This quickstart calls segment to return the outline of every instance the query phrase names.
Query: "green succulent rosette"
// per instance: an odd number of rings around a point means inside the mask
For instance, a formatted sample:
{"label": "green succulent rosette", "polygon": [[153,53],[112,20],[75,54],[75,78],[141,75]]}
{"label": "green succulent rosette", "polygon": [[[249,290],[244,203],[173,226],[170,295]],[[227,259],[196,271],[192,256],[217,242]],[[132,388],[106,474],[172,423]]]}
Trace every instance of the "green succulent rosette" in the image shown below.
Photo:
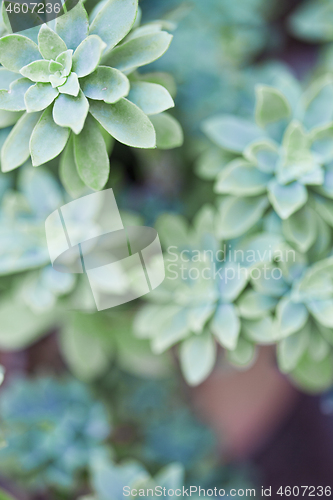
{"label": "green succulent rosette", "polygon": [[216,193],[222,195],[219,212],[220,216],[217,224],[219,237],[226,239],[237,238],[253,227],[272,207],[282,222],[282,229],[287,241],[296,242],[302,252],[306,252],[317,238],[322,238],[323,225],[333,226],[333,109],[330,98],[333,93],[333,81],[331,75],[326,75],[312,84],[312,86],[303,94],[297,81],[290,77],[281,81],[280,88],[260,84],[256,89],[256,99],[255,116],[253,121],[235,116],[220,115],[207,120],[203,127],[207,135],[218,147],[209,149],[200,159],[197,166],[197,173],[203,177],[216,180],[214,188]]}
{"label": "green succulent rosette", "polygon": [[[45,23],[38,31],[38,45],[31,39],[21,34],[12,34],[1,37],[0,44],[0,103],[2,132],[1,165],[5,173],[23,164],[30,157],[34,167],[46,163],[64,151],[61,169],[62,177],[68,185],[76,187],[83,183],[95,190],[102,189],[109,177],[109,157],[108,147],[111,137],[127,145],[140,148],[173,147],[182,143],[182,132],[177,122],[164,111],[175,105],[172,98],[165,86],[145,80],[136,70],[160,57],[169,47],[172,37],[158,22],[140,27],[135,25],[138,9],[138,0],[109,1],[96,7],[89,23],[87,12],[81,2],[68,12],[57,18],[52,29]],[[15,123],[14,128],[7,128]]]}

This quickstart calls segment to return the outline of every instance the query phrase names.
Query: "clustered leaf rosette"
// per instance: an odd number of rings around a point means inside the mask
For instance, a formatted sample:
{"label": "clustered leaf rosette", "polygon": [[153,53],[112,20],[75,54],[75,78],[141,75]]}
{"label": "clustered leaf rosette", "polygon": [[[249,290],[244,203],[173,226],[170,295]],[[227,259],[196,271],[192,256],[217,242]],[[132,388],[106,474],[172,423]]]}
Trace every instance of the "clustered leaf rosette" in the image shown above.
{"label": "clustered leaf rosette", "polygon": [[[1,152],[2,171],[7,172],[23,164],[30,156],[34,166],[39,166],[56,157],[65,149],[62,164],[62,175],[78,185],[80,181],[95,190],[103,188],[109,176],[109,161],[105,136],[110,136],[127,145],[140,148],[173,147],[182,144],[182,134],[178,123],[164,111],[174,105],[172,97],[163,85],[147,81],[135,71],[158,58],[168,49],[172,36],[162,29],[163,23],[154,23],[132,29],[138,12],[138,0],[109,0],[104,4],[99,5],[89,25],[88,16],[81,2],[68,12],[56,19],[54,30],[46,24],[42,25],[38,34],[38,45],[31,39],[21,34],[11,34],[0,38],[0,86],[5,88],[0,91],[0,109],[8,113],[23,114],[12,129],[7,129]],[[12,122],[8,119],[4,126],[13,125],[18,117],[11,115]]]}
{"label": "clustered leaf rosette", "polygon": [[333,107],[329,98],[333,95],[333,79],[329,74],[316,82],[303,94],[299,84],[292,78],[281,80],[281,88],[259,85],[256,89],[255,121],[228,115],[220,115],[208,120],[204,123],[204,130],[209,138],[220,147],[209,151],[199,160],[198,173],[207,178],[216,178],[215,192],[222,195],[217,225],[219,237],[229,239],[239,237],[251,228],[273,207],[281,220],[283,232],[287,240],[293,242],[299,240],[302,232],[300,245],[303,252],[307,251],[317,238],[322,238],[323,223],[333,226]]}

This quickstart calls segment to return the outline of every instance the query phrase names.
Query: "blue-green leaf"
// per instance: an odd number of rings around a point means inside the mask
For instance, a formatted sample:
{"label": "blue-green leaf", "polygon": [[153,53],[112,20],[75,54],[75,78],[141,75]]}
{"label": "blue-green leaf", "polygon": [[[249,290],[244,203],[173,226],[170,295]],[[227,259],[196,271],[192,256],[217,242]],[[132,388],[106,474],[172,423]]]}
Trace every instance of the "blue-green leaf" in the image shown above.
{"label": "blue-green leaf", "polygon": [[75,136],[74,141],[74,151],[77,168],[79,175],[85,184],[95,190],[101,190],[105,185],[108,179],[110,169],[108,156],[104,139],[101,133],[99,125],[93,117],[89,114],[87,118],[83,129],[79,135]]}
{"label": "blue-green leaf", "polygon": [[301,184],[296,181],[287,185],[282,185],[274,180],[271,180],[268,186],[268,196],[270,201],[278,215],[283,219],[287,219],[291,215],[302,207],[306,202],[308,198],[307,189]]}
{"label": "blue-green leaf", "polygon": [[71,95],[76,97],[79,94],[80,88],[79,82],[76,73],[72,72],[68,77],[65,83],[57,88],[57,90],[61,93]]}
{"label": "blue-green leaf", "polygon": [[288,101],[281,91],[276,88],[265,85],[258,85],[256,88],[256,108],[255,112],[256,120],[259,126],[264,127],[269,124],[289,117],[291,113],[291,108]]}
{"label": "blue-green leaf", "polygon": [[74,198],[81,196],[85,189],[85,185],[81,179],[78,173],[74,155],[74,140],[73,136],[71,136],[62,154],[60,159],[59,174],[61,181],[65,188],[68,193]]}
{"label": "blue-green leaf", "polygon": [[74,50],[70,49],[59,54],[56,59],[56,62],[60,63],[63,67],[64,68],[61,72],[61,76],[67,76],[69,75],[72,68],[72,57],[73,51]]}
{"label": "blue-green leaf", "polygon": [[147,148],[154,148],[156,144],[156,139],[154,127],[148,117],[135,105],[126,99],[123,98],[115,104],[107,104],[101,101],[90,101],[90,111],[97,120],[116,140],[132,147]]}
{"label": "blue-green leaf", "polygon": [[169,47],[173,36],[165,32],[159,32],[157,33],[149,34],[126,42],[115,48],[106,59],[105,63],[122,71],[130,72],[137,68],[150,63],[154,61],[163,55]]}
{"label": "blue-green leaf", "polygon": [[216,346],[212,336],[208,334],[198,336],[194,336],[183,341],[180,348],[180,365],[184,376],[189,385],[196,386],[205,380],[212,371],[216,360]]}
{"label": "blue-green leaf", "polygon": [[221,345],[227,349],[232,350],[236,348],[241,325],[234,306],[231,304],[221,304],[217,309],[213,319],[210,324],[210,328],[213,333]]}
{"label": "blue-green leaf", "polygon": [[31,81],[25,78],[20,78],[11,83],[9,91],[5,90],[0,90],[0,109],[8,111],[22,111],[26,109],[24,98],[25,93],[31,86]]}
{"label": "blue-green leaf", "polygon": [[29,145],[30,138],[35,126],[39,119],[41,113],[25,113],[19,120],[9,134],[1,150],[1,166],[4,173],[12,170],[23,164],[30,156]]}
{"label": "blue-green leaf", "polygon": [[56,32],[61,38],[65,43],[68,49],[75,50],[79,45],[88,35],[89,24],[88,20],[88,16],[86,11],[81,1],[79,1],[77,5],[66,13],[67,14],[62,15],[56,19]]}
{"label": "blue-green leaf", "polygon": [[43,24],[40,29],[38,36],[38,44],[39,50],[44,59],[49,60],[55,60],[58,55],[68,49],[65,43],[53,30],[49,28],[47,24]]}
{"label": "blue-green leaf", "polygon": [[21,68],[20,73],[25,77],[29,79],[34,82],[41,82],[45,83],[50,81],[49,79],[50,75],[49,66],[49,61],[43,60],[37,60]]}
{"label": "blue-green leaf", "polygon": [[81,90],[76,98],[70,95],[62,94],[59,95],[54,104],[53,111],[53,118],[56,124],[62,127],[70,127],[75,134],[79,134],[83,128],[89,109],[89,105],[88,101]]}
{"label": "blue-green leaf", "polygon": [[18,34],[12,34],[0,38],[0,63],[8,70],[18,73],[22,67],[27,65],[41,58],[37,45],[33,41],[26,37]]}
{"label": "blue-green leaf", "polygon": [[285,338],[299,330],[304,326],[308,318],[308,313],[307,309],[304,304],[300,303],[295,303],[291,301],[289,297],[285,297],[278,303],[276,312],[277,316],[280,338]]}
{"label": "blue-green leaf", "polygon": [[183,144],[183,132],[181,127],[178,121],[168,113],[163,113],[159,114],[150,116],[150,119],[154,127],[156,134],[156,146],[160,149],[170,149],[174,148],[179,147]]}
{"label": "blue-green leaf", "polygon": [[72,70],[77,74],[79,78],[84,77],[90,74],[95,70],[98,65],[102,55],[102,53],[106,45],[99,36],[95,35],[91,35],[81,42],[81,43],[77,48],[73,55],[73,63]]}
{"label": "blue-green leaf", "polygon": [[272,176],[261,171],[253,165],[245,160],[241,159],[236,159],[231,162],[218,175],[214,190],[219,193],[231,194],[237,196],[249,196],[261,194],[265,192],[267,188],[267,185]]}
{"label": "blue-green leaf", "polygon": [[130,92],[128,96],[128,99],[140,108],[148,115],[152,115],[160,113],[174,106],[173,100],[168,91],[162,86],[157,84],[144,82],[132,82]]}
{"label": "blue-green leaf", "polygon": [[98,13],[94,19],[90,27],[90,34],[97,34],[107,45],[107,52],[111,49],[125,37],[132,27],[136,19],[138,6],[138,0],[108,0],[103,7]]}
{"label": "blue-green leaf", "polygon": [[70,129],[58,126],[54,121],[52,115],[52,106],[49,106],[43,113],[32,133],[30,141],[30,151],[33,165],[38,166],[49,161],[59,155],[64,148],[70,135]]}
{"label": "blue-green leaf", "polygon": [[114,103],[118,101],[123,97],[128,95],[130,88],[130,84],[128,78],[123,73],[116,69],[104,66],[99,66],[95,71],[86,77],[80,79],[80,85],[82,90],[86,96],[92,99],[105,101],[107,103]]}
{"label": "blue-green leaf", "polygon": [[52,87],[51,83],[37,83],[29,88],[25,94],[24,99],[26,108],[29,113],[43,110],[47,107],[52,103],[59,93],[57,89]]}

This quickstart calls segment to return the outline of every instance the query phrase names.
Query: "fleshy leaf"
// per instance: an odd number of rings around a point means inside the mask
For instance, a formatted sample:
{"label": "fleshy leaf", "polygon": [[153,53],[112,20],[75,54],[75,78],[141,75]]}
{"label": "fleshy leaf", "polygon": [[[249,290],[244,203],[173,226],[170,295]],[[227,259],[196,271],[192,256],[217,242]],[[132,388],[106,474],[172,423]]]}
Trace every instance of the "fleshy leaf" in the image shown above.
{"label": "fleshy leaf", "polygon": [[289,117],[291,113],[291,108],[288,101],[281,91],[275,88],[264,85],[258,85],[256,88],[256,108],[255,112],[256,120],[259,126],[264,127],[269,124]]}
{"label": "fleshy leaf", "polygon": [[92,22],[90,28],[90,34],[98,35],[107,45],[107,52],[121,41],[128,33],[132,27],[136,19],[138,7],[138,0],[108,0],[103,7],[98,13]]}
{"label": "fleshy leaf", "polygon": [[58,126],[54,121],[52,115],[52,106],[49,106],[43,113],[32,133],[30,141],[30,151],[33,165],[38,166],[49,161],[59,155],[64,148],[70,135],[70,129]]}
{"label": "fleshy leaf", "polygon": [[49,61],[43,60],[34,61],[28,65],[21,68],[20,73],[25,77],[29,79],[34,82],[42,82],[44,83],[49,82],[49,78],[50,74],[49,69]]}
{"label": "fleshy leaf", "polygon": [[272,141],[267,139],[267,140],[256,141],[248,146],[244,152],[245,158],[249,160],[252,164],[256,165],[259,170],[266,173],[272,173],[275,171],[277,163],[279,156],[278,145]]}
{"label": "fleshy leaf", "polygon": [[104,66],[100,66],[92,73],[84,78],[80,79],[80,85],[82,90],[86,96],[92,99],[105,101],[107,103],[114,103],[118,101],[123,97],[128,95],[130,88],[130,84],[128,78],[123,73],[116,69]]}
{"label": "fleshy leaf", "polygon": [[238,367],[249,367],[254,361],[256,352],[255,345],[247,340],[243,338],[238,339],[237,347],[233,351],[227,350],[227,358],[230,363]]}
{"label": "fleshy leaf", "polygon": [[84,127],[81,133],[74,138],[74,148],[75,160],[77,167],[78,173],[85,184],[95,190],[101,190],[105,185],[108,179],[110,169],[108,156],[105,143],[98,124],[94,118],[89,114],[87,117]]}
{"label": "fleshy leaf", "polygon": [[65,188],[68,193],[74,198],[79,197],[83,193],[85,189],[85,185],[78,174],[74,156],[74,141],[73,136],[71,136],[62,154],[60,159],[59,174],[61,181]]}
{"label": "fleshy leaf", "polygon": [[81,43],[77,48],[73,55],[73,63],[72,70],[77,74],[79,78],[84,77],[90,74],[95,70],[98,65],[102,55],[102,53],[106,45],[99,36],[95,35],[91,35],[81,42]]}
{"label": "fleshy leaf", "polygon": [[55,60],[58,55],[68,49],[65,43],[53,30],[49,28],[47,24],[43,24],[40,29],[38,36],[38,42],[39,50],[42,56],[46,60]]}
{"label": "fleshy leaf", "polygon": [[276,312],[278,323],[280,338],[285,338],[301,329],[305,324],[308,318],[308,313],[307,309],[304,304],[300,303],[293,303],[289,297],[284,298],[278,303]]}
{"label": "fleshy leaf", "polygon": [[270,311],[274,309],[277,303],[277,299],[261,293],[257,292],[253,290],[249,290],[244,292],[240,298],[237,304],[239,310],[239,314],[243,317],[249,319],[258,319],[262,317],[267,315]]}
{"label": "fleshy leaf", "polygon": [[307,329],[303,329],[303,330],[292,335],[280,341],[277,346],[277,357],[279,368],[283,373],[287,373],[293,370],[297,365],[300,359],[304,353],[308,345],[309,339],[309,333]]}
{"label": "fleshy leaf", "polygon": [[72,49],[70,49],[63,52],[57,56],[56,61],[60,63],[63,67],[64,68],[61,73],[61,76],[67,76],[69,75],[72,68],[72,53],[73,53]]}
{"label": "fleshy leaf", "polygon": [[264,137],[265,133],[255,124],[251,121],[231,115],[220,115],[204,121],[203,130],[208,137],[217,145],[229,151],[242,153],[250,143]]}
{"label": "fleshy leaf", "polygon": [[11,84],[21,76],[17,74],[2,67],[0,67],[0,90],[9,90]]}
{"label": "fleshy leaf", "polygon": [[314,199],[315,199],[315,209],[318,214],[323,218],[325,222],[331,226],[333,226],[333,201],[324,197],[316,195]]}
{"label": "fleshy leaf", "polygon": [[246,269],[235,262],[227,262],[224,266],[221,275],[221,282],[218,284],[220,296],[223,302],[231,303],[236,299],[246,286],[248,279],[248,277]]}
{"label": "fleshy leaf", "polygon": [[160,149],[172,149],[178,147],[180,147],[183,143],[184,138],[182,129],[178,121],[168,113],[161,113],[161,114],[149,116],[154,127],[156,134],[156,146]]}
{"label": "fleshy leaf", "polygon": [[173,36],[166,32],[159,32],[157,33],[149,34],[124,43],[114,49],[106,59],[105,64],[109,65],[118,69],[126,72],[150,63],[154,61],[163,55],[169,47]]}
{"label": "fleshy leaf", "polygon": [[301,184],[297,182],[294,182],[287,185],[282,185],[274,180],[271,180],[268,186],[268,196],[270,201],[278,215],[283,219],[287,219],[291,215],[302,207],[306,203],[308,196],[306,188]]}
{"label": "fleshy leaf", "polygon": [[292,214],[288,219],[284,220],[282,226],[284,235],[288,241],[295,244],[297,248],[300,252],[306,252],[314,242],[316,237],[317,232],[316,228],[317,224],[315,213],[309,207],[305,206],[298,211]]}
{"label": "fleshy leaf", "polygon": [[20,78],[11,83],[9,91],[4,90],[0,90],[0,109],[7,111],[21,111],[26,109],[24,100],[24,96],[26,92],[31,86],[31,81],[25,78]]}
{"label": "fleshy leaf", "polygon": [[152,115],[160,113],[174,106],[173,100],[168,91],[163,86],[156,84],[144,82],[132,82],[128,99],[144,111],[148,115]]}
{"label": "fleshy leaf", "polygon": [[267,316],[258,320],[242,320],[242,333],[243,331],[248,339],[259,344],[266,345],[274,344],[279,338],[276,326],[273,321],[272,316]]}
{"label": "fleshy leaf", "polygon": [[133,147],[146,148],[154,148],[156,144],[156,139],[154,127],[148,117],[135,105],[126,99],[123,98],[116,103],[112,104],[107,104],[101,101],[90,101],[90,112],[94,117],[114,138],[120,142]]}
{"label": "fleshy leaf", "polygon": [[12,112],[8,111],[0,110],[0,128],[3,128],[8,127],[14,125],[21,116],[22,116],[23,112]]}
{"label": "fleshy leaf", "polygon": [[331,75],[325,75],[325,76],[316,80],[303,95],[303,105],[305,109],[304,117],[302,121],[306,128],[310,129],[332,122],[333,118],[333,81]]}
{"label": "fleshy leaf", "polygon": [[18,73],[22,67],[27,65],[41,58],[37,45],[33,41],[26,37],[18,34],[12,34],[0,38],[0,63],[8,70]]}
{"label": "fleshy leaf", "polygon": [[67,94],[73,96],[78,96],[80,89],[80,87],[77,75],[73,72],[71,72],[66,81],[64,84],[58,87],[58,91],[63,94]]}
{"label": "fleshy leaf", "polygon": [[333,382],[333,366],[331,353],[319,363],[313,360],[307,352],[302,358],[295,369],[292,372],[292,377],[294,381],[298,385],[304,390],[306,390],[312,393],[318,393],[330,388]]}
{"label": "fleshy leaf", "polygon": [[216,360],[216,347],[213,338],[210,334],[204,334],[206,335],[194,336],[183,341],[180,348],[180,363],[183,374],[188,384],[194,386],[199,384],[205,380],[212,371]]}
{"label": "fleshy leaf", "polygon": [[220,206],[219,213],[217,217],[217,232],[219,237],[228,239],[235,238],[243,234],[255,224],[263,215],[268,205],[268,201],[266,196],[240,198],[230,196],[223,200]]}
{"label": "fleshy leaf", "polygon": [[249,196],[261,194],[265,192],[267,188],[267,185],[272,176],[261,171],[247,161],[240,159],[234,160],[221,171],[217,178],[215,186],[215,192],[220,193],[231,194],[237,196]]}
{"label": "fleshy leaf", "polygon": [[65,43],[67,48],[70,49],[75,50],[83,40],[87,37],[88,33],[89,26],[88,17],[87,13],[81,1],[79,1],[77,5],[66,13],[67,14],[62,15],[56,19],[56,32],[61,38]]}
{"label": "fleshy leaf", "polygon": [[62,127],[68,127],[72,129],[75,134],[79,134],[82,130],[89,110],[89,105],[88,101],[81,90],[80,91],[77,97],[65,94],[60,94],[54,103],[53,112],[53,118],[56,124]]}
{"label": "fleshy leaf", "polygon": [[40,111],[48,107],[52,103],[59,93],[57,89],[52,87],[51,83],[37,83],[29,88],[25,94],[24,99],[26,108],[28,112],[35,112]]}
{"label": "fleshy leaf", "polygon": [[53,61],[55,60],[50,60],[49,63],[49,72],[51,73],[55,73],[60,72],[64,69],[62,64],[59,62]]}
{"label": "fleshy leaf", "polygon": [[39,119],[41,113],[25,113],[19,120],[11,131],[4,144],[1,150],[1,166],[4,173],[12,170],[23,164],[30,156],[29,145],[30,138],[35,126]]}
{"label": "fleshy leaf", "polygon": [[58,74],[51,74],[49,78],[49,80],[53,88],[56,88],[63,85],[66,81],[66,77],[65,76],[61,76]]}
{"label": "fleshy leaf", "polygon": [[333,299],[327,299],[325,300],[313,300],[307,303],[307,306],[311,313],[316,319],[321,324],[326,327],[333,328]]}
{"label": "fleshy leaf", "polygon": [[240,321],[237,315],[235,308],[232,304],[223,304],[219,305],[213,318],[210,324],[210,328],[213,333],[221,345],[227,349],[232,350],[236,348],[240,331]]}

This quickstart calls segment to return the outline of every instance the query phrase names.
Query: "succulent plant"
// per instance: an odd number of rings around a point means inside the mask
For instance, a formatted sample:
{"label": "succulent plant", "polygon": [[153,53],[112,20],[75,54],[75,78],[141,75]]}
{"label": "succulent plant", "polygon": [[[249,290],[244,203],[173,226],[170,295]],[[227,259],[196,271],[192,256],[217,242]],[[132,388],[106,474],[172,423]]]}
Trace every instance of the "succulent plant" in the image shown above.
{"label": "succulent plant", "polygon": [[[223,195],[219,209],[220,217],[217,222],[218,236],[225,239],[237,238],[251,228],[266,213],[269,206],[273,208],[283,222],[283,230],[286,238],[297,241],[302,238],[301,244],[303,252],[308,249],[319,235],[322,225],[317,222],[318,218],[326,222],[329,226],[333,225],[332,211],[333,207],[332,172],[333,150],[332,145],[333,121],[333,108],[327,105],[327,96],[333,92],[333,80],[329,74],[316,81],[303,95],[297,81],[290,77],[289,81],[282,78],[280,88],[261,85],[256,87],[256,97],[255,122],[234,116],[219,115],[204,122],[204,132],[220,147],[208,152],[201,160],[201,168],[205,165],[218,171],[216,178],[215,192]],[[308,223],[304,227],[304,219]]]}
{"label": "succulent plant", "polygon": [[288,20],[290,30],[296,37],[313,43],[328,42],[333,41],[333,31],[332,27],[333,11],[333,4],[332,0],[320,0],[316,1],[308,0],[298,5]]}
{"label": "succulent plant", "polygon": [[59,490],[69,490],[76,486],[79,475],[87,469],[91,455],[102,446],[111,431],[107,412],[103,404],[95,400],[87,387],[74,380],[65,380],[61,382],[50,378],[42,378],[34,380],[17,379],[1,390],[0,413],[6,445],[0,452],[1,474],[20,480],[35,490],[42,489],[47,485]]}
{"label": "succulent plant", "polygon": [[174,105],[172,98],[164,86],[146,81],[135,71],[140,67],[158,58],[168,49],[172,36],[162,29],[164,24],[156,22],[139,28],[134,25],[138,9],[138,0],[110,0],[103,5],[99,4],[90,23],[84,6],[81,1],[70,11],[56,19],[54,30],[46,24],[41,25],[38,35],[38,45],[31,39],[21,34],[4,35],[0,40],[0,79],[5,89],[0,91],[0,109],[12,113],[23,113],[11,131],[7,129],[7,136],[1,150],[1,165],[4,172],[10,171],[23,164],[30,156],[34,166],[39,166],[56,157],[65,149],[62,161],[63,175],[78,178],[94,190],[102,189],[109,177],[109,160],[105,138],[110,136],[127,145],[143,148],[166,147],[180,145],[182,136],[179,126],[173,118],[163,112]]}

